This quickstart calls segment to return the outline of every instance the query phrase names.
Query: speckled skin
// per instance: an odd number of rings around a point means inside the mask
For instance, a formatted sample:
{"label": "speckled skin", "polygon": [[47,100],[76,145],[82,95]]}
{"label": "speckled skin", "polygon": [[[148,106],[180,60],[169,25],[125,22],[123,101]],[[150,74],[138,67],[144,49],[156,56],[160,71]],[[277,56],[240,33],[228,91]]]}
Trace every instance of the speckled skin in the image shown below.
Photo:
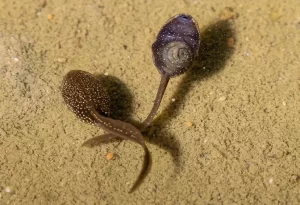
{"label": "speckled skin", "polygon": [[96,123],[92,116],[90,110],[91,105],[100,113],[105,115],[109,115],[110,111],[110,103],[109,95],[103,87],[100,81],[98,80],[89,73],[84,71],[76,70],[69,71],[64,78],[62,85],[62,94],[65,102],[77,116],[77,117],[85,122],[90,123]]}

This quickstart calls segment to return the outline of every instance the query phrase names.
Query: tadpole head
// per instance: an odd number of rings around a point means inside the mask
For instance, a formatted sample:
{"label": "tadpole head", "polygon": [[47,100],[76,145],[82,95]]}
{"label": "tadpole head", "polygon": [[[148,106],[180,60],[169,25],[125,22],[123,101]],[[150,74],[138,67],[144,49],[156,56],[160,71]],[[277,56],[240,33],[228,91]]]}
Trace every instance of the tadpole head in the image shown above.
{"label": "tadpole head", "polygon": [[93,106],[96,111],[104,115],[109,115],[110,111],[110,101],[109,96],[99,80],[87,72],[79,70],[72,70],[66,74],[63,80],[62,85],[62,95],[65,102],[72,111],[76,114],[78,118],[86,122],[91,123],[95,123],[90,110],[90,106]]}
{"label": "tadpole head", "polygon": [[159,71],[163,75],[167,75],[170,77],[174,77],[183,74],[191,65],[196,57],[197,57],[200,43],[200,35],[197,23],[193,18],[193,17],[187,14],[178,14],[172,18],[161,28],[155,41],[152,46],[153,58],[155,64]]}

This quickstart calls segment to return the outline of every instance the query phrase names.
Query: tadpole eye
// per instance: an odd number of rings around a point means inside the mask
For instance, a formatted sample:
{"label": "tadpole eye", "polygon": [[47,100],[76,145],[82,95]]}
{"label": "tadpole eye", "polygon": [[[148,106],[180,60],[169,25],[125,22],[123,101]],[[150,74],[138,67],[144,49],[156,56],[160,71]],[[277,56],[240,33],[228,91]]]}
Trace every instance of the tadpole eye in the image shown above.
{"label": "tadpole eye", "polygon": [[181,14],[179,17],[184,20],[190,20],[191,18],[191,16],[185,14]]}

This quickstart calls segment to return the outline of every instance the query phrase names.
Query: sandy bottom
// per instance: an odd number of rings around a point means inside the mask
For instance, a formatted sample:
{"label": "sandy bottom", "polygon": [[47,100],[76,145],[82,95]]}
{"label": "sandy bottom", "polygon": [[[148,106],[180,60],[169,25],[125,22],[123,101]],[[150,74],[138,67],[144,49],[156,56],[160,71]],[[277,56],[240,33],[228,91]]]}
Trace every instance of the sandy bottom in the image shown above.
{"label": "sandy bottom", "polygon": [[[268,0],[256,1],[220,0],[208,1],[192,0],[176,1],[118,1],[74,0],[36,1],[32,0],[18,1],[1,0],[0,5],[0,198],[0,204],[201,204],[300,204],[300,6],[299,0],[279,1]],[[150,111],[161,76],[153,64],[151,46],[160,28],[170,17],[183,12],[190,14],[198,21],[202,39],[199,58],[188,72],[181,76],[171,79],[155,122],[146,134],[147,143],[152,155],[152,168],[144,182],[132,195],[127,193],[142,166],[143,151],[139,146],[128,141],[115,142],[88,148],[81,146],[86,140],[104,133],[102,129],[79,121],[64,103],[60,89],[63,77],[69,70],[80,69],[95,74],[106,75],[106,79],[115,85],[111,92],[113,110],[124,120],[131,122],[141,122]],[[109,152],[114,153],[114,160],[107,160],[105,156]]]}

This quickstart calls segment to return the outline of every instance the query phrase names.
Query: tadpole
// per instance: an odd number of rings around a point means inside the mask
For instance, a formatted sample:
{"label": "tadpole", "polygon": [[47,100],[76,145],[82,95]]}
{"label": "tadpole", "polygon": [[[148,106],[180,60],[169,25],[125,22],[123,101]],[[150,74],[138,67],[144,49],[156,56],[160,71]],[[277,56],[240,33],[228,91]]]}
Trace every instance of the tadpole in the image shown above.
{"label": "tadpole", "polygon": [[[108,133],[97,137],[97,142],[107,142],[116,138],[120,138],[132,141],[141,145],[144,151],[144,157],[143,166],[137,179],[131,188],[129,192],[132,192],[138,188],[149,171],[151,164],[151,155],[145,143],[144,138],[139,130],[131,124],[118,120],[110,118],[110,99],[100,80],[99,80],[89,73],[81,70],[73,70],[68,72],[64,78],[62,85],[62,95],[66,104],[75,113],[77,117],[83,121],[100,127]],[[82,145],[86,146],[92,146],[89,140]]]}
{"label": "tadpole", "polygon": [[200,43],[200,36],[198,26],[195,20],[190,15],[186,14],[178,14],[172,18],[161,28],[155,41],[152,46],[153,58],[154,63],[161,75],[161,80],[153,106],[149,114],[142,124],[142,129],[146,128],[152,122],[154,117],[158,110],[170,78],[178,76],[186,72],[187,70],[192,64],[195,58],[197,57]]}

